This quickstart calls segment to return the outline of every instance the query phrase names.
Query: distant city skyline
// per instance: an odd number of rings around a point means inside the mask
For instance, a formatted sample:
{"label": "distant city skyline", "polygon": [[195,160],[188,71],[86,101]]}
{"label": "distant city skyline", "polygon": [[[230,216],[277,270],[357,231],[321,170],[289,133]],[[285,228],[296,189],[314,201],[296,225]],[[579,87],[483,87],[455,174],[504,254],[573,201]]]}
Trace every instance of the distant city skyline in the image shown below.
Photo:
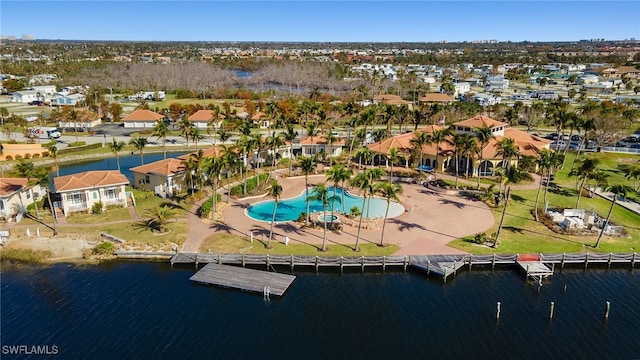
{"label": "distant city skyline", "polygon": [[416,1],[412,2],[366,1],[339,2],[335,1],[205,1],[19,1],[3,0],[0,4],[0,33],[3,37],[12,36],[19,39],[26,33],[37,39],[58,40],[171,41],[212,41],[325,42],[453,42],[491,40],[516,42],[575,41],[586,39],[622,40],[640,37],[640,1],[607,2],[603,1],[567,1],[563,2],[531,1]]}

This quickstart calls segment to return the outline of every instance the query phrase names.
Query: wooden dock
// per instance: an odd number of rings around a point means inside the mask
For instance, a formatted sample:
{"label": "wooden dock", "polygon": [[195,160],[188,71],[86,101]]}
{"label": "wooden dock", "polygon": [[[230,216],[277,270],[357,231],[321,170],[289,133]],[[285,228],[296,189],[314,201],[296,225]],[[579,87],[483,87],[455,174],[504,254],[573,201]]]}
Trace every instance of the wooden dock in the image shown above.
{"label": "wooden dock", "polygon": [[207,284],[239,289],[247,291],[262,292],[265,296],[272,295],[282,296],[294,280],[296,276],[245,268],[234,266],[209,263],[190,278],[190,280],[198,283]]}
{"label": "wooden dock", "polygon": [[434,273],[442,276],[445,282],[448,276],[454,274],[462,267],[466,264],[464,255],[430,255],[428,256],[411,256],[411,266],[418,269],[427,271],[427,274]]}

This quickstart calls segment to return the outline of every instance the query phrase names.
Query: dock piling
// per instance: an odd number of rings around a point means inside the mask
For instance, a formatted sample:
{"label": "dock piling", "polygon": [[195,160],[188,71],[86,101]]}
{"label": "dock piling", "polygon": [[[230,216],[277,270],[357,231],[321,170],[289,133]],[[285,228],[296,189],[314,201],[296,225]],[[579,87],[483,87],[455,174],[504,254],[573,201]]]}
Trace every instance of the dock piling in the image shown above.
{"label": "dock piling", "polygon": [[606,320],[608,319],[610,310],[610,301],[606,301],[606,308],[604,318]]}
{"label": "dock piling", "polygon": [[636,252],[634,252],[632,258],[631,264],[632,268],[635,266],[636,258]]}
{"label": "dock piling", "polygon": [[553,319],[555,304],[552,300],[550,303],[550,307],[549,320],[552,320]]}
{"label": "dock piling", "polygon": [[501,302],[497,302],[496,319],[496,321],[499,321],[500,317],[501,309]]}

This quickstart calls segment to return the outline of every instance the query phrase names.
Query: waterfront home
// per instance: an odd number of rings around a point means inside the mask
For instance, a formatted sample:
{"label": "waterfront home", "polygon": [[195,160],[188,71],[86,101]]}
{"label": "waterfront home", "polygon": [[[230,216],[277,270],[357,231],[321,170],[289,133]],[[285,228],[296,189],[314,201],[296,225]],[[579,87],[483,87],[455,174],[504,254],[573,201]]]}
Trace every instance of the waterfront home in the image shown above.
{"label": "waterfront home", "polygon": [[129,180],[121,173],[115,170],[104,170],[100,171],[88,171],[54,178],[54,187],[55,191],[61,198],[60,202],[54,204],[55,207],[62,210],[64,216],[74,212],[83,212],[90,211],[95,204],[101,202],[104,210],[107,206],[114,205],[124,207],[128,207],[128,199],[130,199],[135,206],[133,195],[125,191],[125,186],[129,184]]}
{"label": "waterfront home", "polygon": [[42,100],[44,99],[38,90],[23,90],[21,91],[17,91],[13,93],[12,94],[11,102],[18,103],[27,103],[38,100]]}
{"label": "waterfront home", "polygon": [[[491,129],[494,137],[482,147],[482,165],[477,158],[468,159],[464,156],[460,156],[458,167],[460,173],[465,173],[467,169],[470,175],[477,176],[478,168],[480,166],[481,175],[491,175],[495,167],[517,166],[518,160],[514,158],[505,163],[499,153],[499,144],[502,139],[507,138],[513,139],[516,147],[521,155],[537,158],[540,150],[544,148],[549,149],[551,141],[511,127],[506,123],[495,120],[488,117],[479,115],[475,117],[452,124],[450,128],[455,133],[475,134],[476,130],[485,126]],[[417,132],[423,132],[431,133],[444,128],[434,125],[430,125],[415,132],[398,135],[367,145],[369,149],[374,155],[374,164],[388,164],[386,157],[392,148],[398,149],[403,158],[398,166],[408,166],[407,160],[412,155],[413,147],[411,140],[415,138]],[[449,168],[455,168],[454,148],[450,143],[450,139],[439,144],[434,143],[423,145],[422,150],[422,164],[417,164],[431,167],[442,172]]]}
{"label": "waterfront home", "polygon": [[29,185],[27,178],[0,178],[0,217],[7,222],[20,222],[28,206],[41,199],[46,193],[45,188],[37,184]]}
{"label": "waterfront home", "polygon": [[168,158],[151,163],[131,168],[130,169],[134,177],[134,188],[152,191],[157,195],[163,198],[172,197],[183,188],[183,183],[185,172],[185,168],[180,159]]}
{"label": "waterfront home", "polygon": [[156,125],[157,122],[163,120],[164,116],[149,110],[145,110],[139,109],[131,113],[124,118],[123,117],[124,128],[144,128],[153,129]]}
{"label": "waterfront home", "polygon": [[207,129],[209,123],[210,123],[215,119],[217,120],[213,124],[216,130],[219,129],[222,124],[222,120],[219,118],[217,118],[212,110],[208,110],[199,110],[190,116],[189,115],[188,120],[192,122],[196,128],[201,129]]}
{"label": "waterfront home", "polygon": [[50,101],[50,105],[55,106],[75,106],[81,103],[85,102],[85,96],[79,93],[75,93],[71,94],[66,92],[60,92],[62,93],[57,93],[52,96]]}

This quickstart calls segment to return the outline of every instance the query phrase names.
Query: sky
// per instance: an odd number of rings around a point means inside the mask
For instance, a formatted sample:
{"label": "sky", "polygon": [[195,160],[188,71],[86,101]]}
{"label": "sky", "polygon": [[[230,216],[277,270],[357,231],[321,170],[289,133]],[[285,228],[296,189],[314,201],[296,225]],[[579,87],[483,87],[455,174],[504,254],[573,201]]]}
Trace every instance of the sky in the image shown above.
{"label": "sky", "polygon": [[189,1],[156,0],[136,1],[111,0],[21,1],[1,0],[0,5],[0,35],[21,37],[23,33],[32,35],[37,39],[147,41],[258,41],[329,42],[419,42],[492,40],[507,41],[574,41],[585,39],[603,38],[609,40],[640,39],[640,1],[526,1],[522,0],[500,1],[278,1],[221,1],[211,0]]}

